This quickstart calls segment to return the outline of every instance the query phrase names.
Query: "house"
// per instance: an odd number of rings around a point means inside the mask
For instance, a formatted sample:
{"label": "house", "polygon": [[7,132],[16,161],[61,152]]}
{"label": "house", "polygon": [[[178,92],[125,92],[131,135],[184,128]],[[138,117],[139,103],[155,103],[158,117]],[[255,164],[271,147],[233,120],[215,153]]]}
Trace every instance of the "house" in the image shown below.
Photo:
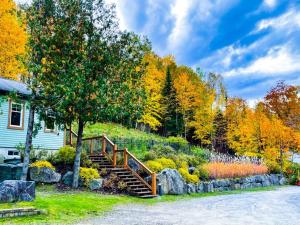
{"label": "house", "polygon": [[[0,77],[0,155],[4,156],[7,159],[16,158],[20,158],[20,153],[17,146],[25,145],[27,130],[29,110],[27,97],[30,93],[25,84],[19,82],[6,79]],[[41,121],[41,128],[38,133],[33,139],[33,146],[35,149],[52,151],[57,150],[65,144],[65,132],[58,129],[54,122],[47,122]],[[8,94],[13,92],[21,96],[21,101],[17,102],[9,98]],[[37,115],[34,121],[38,120]]]}

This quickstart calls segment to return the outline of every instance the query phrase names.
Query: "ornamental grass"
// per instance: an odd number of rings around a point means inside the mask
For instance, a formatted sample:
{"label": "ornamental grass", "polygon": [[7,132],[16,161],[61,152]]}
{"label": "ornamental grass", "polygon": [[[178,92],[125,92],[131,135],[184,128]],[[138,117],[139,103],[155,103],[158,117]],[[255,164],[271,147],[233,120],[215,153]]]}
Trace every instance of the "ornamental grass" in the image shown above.
{"label": "ornamental grass", "polygon": [[208,173],[210,178],[214,179],[229,178],[244,177],[254,175],[267,174],[268,170],[267,166],[263,164],[249,163],[242,163],[238,162],[232,163],[216,162],[212,162],[203,165],[203,169],[205,169]]}

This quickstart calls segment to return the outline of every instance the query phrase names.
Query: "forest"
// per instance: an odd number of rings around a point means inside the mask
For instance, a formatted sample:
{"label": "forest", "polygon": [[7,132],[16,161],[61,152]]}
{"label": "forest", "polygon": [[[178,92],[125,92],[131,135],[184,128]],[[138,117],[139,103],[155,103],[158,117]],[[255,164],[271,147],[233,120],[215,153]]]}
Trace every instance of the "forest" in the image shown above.
{"label": "forest", "polygon": [[[167,137],[172,136],[183,137],[193,144],[219,152],[263,158],[271,169],[275,171],[285,166],[282,162],[290,157],[290,153],[300,151],[300,104],[299,87],[287,84],[283,81],[274,84],[272,90],[266,90],[266,96],[253,107],[249,107],[246,100],[228,94],[221,74],[183,65],[178,65],[174,56],[159,56],[152,50],[150,41],[146,38],[130,32],[119,30],[113,6],[109,6],[100,1],[90,10],[88,0],[70,7],[70,3],[61,1],[55,6],[51,0],[39,7],[39,1],[35,1],[32,7],[17,7],[12,0],[1,0],[0,15],[0,73],[2,77],[22,81],[28,84],[32,91],[31,102],[32,112],[40,112],[47,120],[45,111],[50,109],[55,115],[57,124],[68,126],[75,122],[78,126],[78,135],[81,136],[85,125],[100,122],[112,122]],[[95,17],[91,14],[95,10],[99,10],[99,15]],[[102,27],[96,26],[97,22]]]}

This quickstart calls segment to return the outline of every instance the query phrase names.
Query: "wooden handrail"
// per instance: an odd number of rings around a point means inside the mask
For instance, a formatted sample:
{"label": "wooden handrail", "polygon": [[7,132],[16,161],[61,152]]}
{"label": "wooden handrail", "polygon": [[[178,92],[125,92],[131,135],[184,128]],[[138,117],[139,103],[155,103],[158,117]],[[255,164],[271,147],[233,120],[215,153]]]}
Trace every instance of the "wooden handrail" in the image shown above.
{"label": "wooden handrail", "polygon": [[[92,137],[81,139],[84,141],[89,141],[90,147],[90,153],[93,154],[93,150],[94,146],[92,142],[92,140],[102,139],[102,154],[106,155],[108,158],[112,163],[113,167],[117,167],[117,153],[122,152],[123,152],[124,162],[124,168],[128,169],[140,180],[152,191],[152,195],[156,195],[156,173],[153,172],[145,165],[130,152],[129,152],[127,148],[123,150],[118,150],[117,145],[112,142],[109,138],[104,135],[100,136]],[[151,186],[135,171],[128,165],[128,156],[132,158],[142,169],[150,175],[152,179]],[[110,155],[106,152],[106,147],[107,143],[112,146],[113,150],[113,155],[111,159]]]}

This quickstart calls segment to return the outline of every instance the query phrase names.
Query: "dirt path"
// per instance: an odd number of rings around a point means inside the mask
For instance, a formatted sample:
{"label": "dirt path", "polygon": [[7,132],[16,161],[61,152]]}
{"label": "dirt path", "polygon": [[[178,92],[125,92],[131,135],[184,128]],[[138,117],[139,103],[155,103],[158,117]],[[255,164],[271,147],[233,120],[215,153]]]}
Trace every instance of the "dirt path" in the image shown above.
{"label": "dirt path", "polygon": [[300,187],[284,187],[273,191],[251,192],[239,194],[200,198],[197,198],[169,203],[160,203],[153,205],[142,205],[136,204],[119,206],[103,217],[90,219],[82,222],[81,224],[120,225],[210,225],[216,225],[220,224],[225,225],[251,225],[255,224],[264,225],[300,225]]}

